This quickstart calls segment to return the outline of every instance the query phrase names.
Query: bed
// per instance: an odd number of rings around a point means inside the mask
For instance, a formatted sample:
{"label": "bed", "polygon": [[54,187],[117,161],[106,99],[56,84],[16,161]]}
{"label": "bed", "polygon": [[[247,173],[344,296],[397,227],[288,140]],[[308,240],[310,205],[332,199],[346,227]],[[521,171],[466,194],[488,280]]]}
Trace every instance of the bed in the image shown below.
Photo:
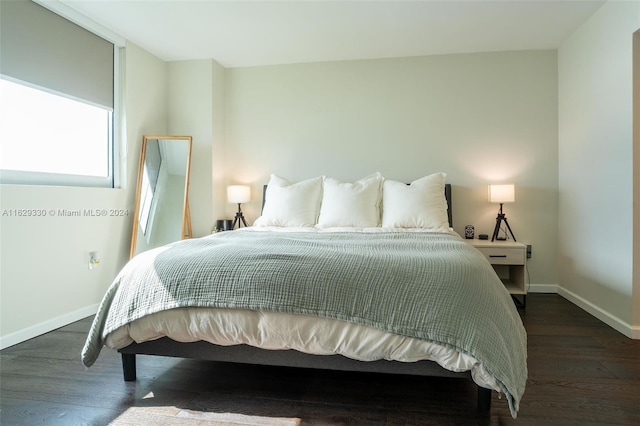
{"label": "bed", "polygon": [[506,396],[512,417],[516,417],[526,381],[526,333],[510,296],[485,258],[451,229],[451,189],[442,173],[436,173],[407,184],[385,179],[379,173],[350,184],[322,176],[293,184],[273,174],[266,188],[262,214],[252,227],[178,242],[134,256],[118,275],[102,300],[82,353],[82,361],[88,368],[96,361],[104,345],[122,352],[124,380],[136,379],[135,355],[142,354],[242,363],[398,374],[471,378],[478,386],[478,410],[489,411],[492,389]]}

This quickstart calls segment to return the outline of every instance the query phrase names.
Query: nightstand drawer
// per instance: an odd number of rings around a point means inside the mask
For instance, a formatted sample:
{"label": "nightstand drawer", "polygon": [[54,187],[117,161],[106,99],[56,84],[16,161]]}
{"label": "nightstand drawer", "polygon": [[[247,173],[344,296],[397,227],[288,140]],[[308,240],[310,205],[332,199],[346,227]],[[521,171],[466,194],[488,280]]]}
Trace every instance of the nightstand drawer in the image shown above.
{"label": "nightstand drawer", "polygon": [[479,249],[485,256],[491,264],[520,265],[525,265],[525,250],[516,248],[483,247]]}

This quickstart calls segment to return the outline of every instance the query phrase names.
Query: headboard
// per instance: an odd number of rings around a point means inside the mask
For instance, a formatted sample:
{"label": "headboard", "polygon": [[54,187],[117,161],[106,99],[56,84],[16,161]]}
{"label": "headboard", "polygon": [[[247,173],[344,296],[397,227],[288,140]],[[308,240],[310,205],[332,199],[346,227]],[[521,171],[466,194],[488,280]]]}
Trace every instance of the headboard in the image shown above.
{"label": "headboard", "polygon": [[451,188],[451,184],[445,184],[445,189],[444,189],[446,201],[447,201],[447,210],[449,226],[453,228],[452,213]]}
{"label": "headboard", "polygon": [[[444,190],[445,196],[447,203],[447,209],[449,226],[453,228],[452,215],[452,208],[451,193],[452,189],[451,188],[451,184],[446,183]],[[263,194],[261,212],[264,208],[266,196],[266,190],[268,185],[264,184],[263,187]]]}

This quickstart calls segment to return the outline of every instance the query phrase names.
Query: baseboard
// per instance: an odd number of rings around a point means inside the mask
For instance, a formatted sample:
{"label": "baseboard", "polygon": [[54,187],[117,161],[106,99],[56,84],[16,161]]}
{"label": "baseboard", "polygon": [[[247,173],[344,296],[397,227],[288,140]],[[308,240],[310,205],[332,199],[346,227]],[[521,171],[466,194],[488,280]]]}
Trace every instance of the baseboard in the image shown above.
{"label": "baseboard", "polygon": [[626,336],[635,339],[640,339],[640,326],[632,326],[614,315],[613,315],[590,302],[574,293],[556,284],[531,284],[528,289],[528,293],[556,293],[563,297],[608,325]]}
{"label": "baseboard", "polygon": [[640,327],[633,327],[628,323],[578,295],[558,285],[558,294],[589,313],[611,327],[628,337],[634,339],[640,339]]}
{"label": "baseboard", "polygon": [[528,289],[528,293],[550,293],[557,294],[558,292],[558,285],[554,284],[530,284]]}
{"label": "baseboard", "polygon": [[46,333],[67,325],[96,313],[99,305],[98,304],[94,304],[67,314],[51,319],[29,327],[9,334],[5,336],[0,336],[0,350],[14,345]]}

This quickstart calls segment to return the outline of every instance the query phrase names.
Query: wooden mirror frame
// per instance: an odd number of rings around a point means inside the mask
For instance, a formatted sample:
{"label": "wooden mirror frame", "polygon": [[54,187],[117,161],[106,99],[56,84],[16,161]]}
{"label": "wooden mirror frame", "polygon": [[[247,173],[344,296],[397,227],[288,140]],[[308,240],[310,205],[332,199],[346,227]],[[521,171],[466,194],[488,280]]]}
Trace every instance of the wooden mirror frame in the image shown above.
{"label": "wooden mirror frame", "polygon": [[130,258],[133,258],[136,254],[137,238],[139,222],[141,194],[148,141],[153,140],[161,140],[184,141],[188,143],[188,148],[186,164],[184,194],[181,233],[181,239],[192,238],[190,214],[188,202],[188,197],[190,174],[192,143],[192,136],[156,135],[144,135],[142,142],[140,160],[139,165],[133,222],[132,231],[132,235],[130,251]]}

